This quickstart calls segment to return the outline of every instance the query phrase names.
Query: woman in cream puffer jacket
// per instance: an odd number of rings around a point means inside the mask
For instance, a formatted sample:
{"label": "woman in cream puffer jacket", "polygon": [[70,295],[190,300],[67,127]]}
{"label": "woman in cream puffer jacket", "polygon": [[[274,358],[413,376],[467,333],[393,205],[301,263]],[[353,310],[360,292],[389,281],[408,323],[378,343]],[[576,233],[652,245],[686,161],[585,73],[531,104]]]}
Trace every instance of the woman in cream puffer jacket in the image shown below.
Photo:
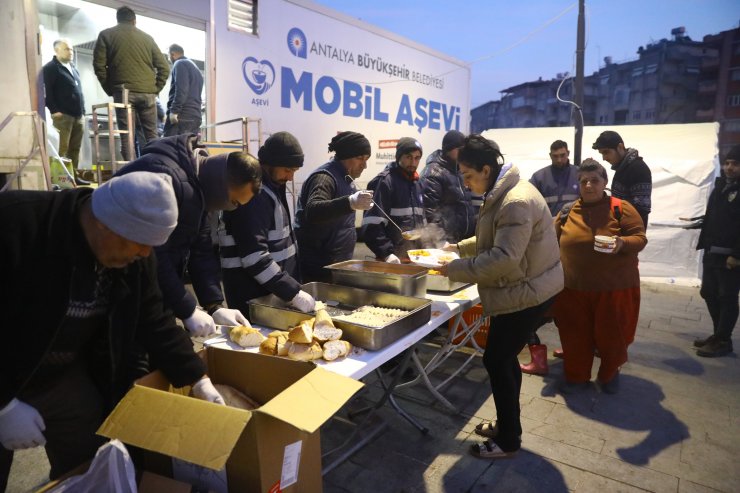
{"label": "woman in cream puffer jacket", "polygon": [[519,400],[521,373],[517,356],[556,295],[563,287],[563,273],[552,217],[545,201],[535,187],[525,180],[520,180],[518,168],[510,164],[502,165],[503,158],[497,144],[478,135],[470,135],[459,154],[458,160],[465,183],[473,193],[485,193],[484,204],[480,211],[475,236],[456,244],[461,257],[441,269],[451,280],[477,283],[484,314],[492,316],[483,362],[489,374],[497,415],[496,424],[485,422],[476,427],[476,433],[490,439],[471,448],[474,455],[486,458],[510,457],[521,447],[521,431]]}

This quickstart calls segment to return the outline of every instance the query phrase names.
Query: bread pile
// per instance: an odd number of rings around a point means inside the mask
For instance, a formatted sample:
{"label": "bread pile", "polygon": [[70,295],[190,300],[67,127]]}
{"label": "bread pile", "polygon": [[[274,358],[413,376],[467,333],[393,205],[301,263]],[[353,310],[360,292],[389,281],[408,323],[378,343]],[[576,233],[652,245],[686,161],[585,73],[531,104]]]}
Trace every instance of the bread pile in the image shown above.
{"label": "bread pile", "polygon": [[316,317],[304,321],[287,332],[283,331],[275,331],[269,334],[266,340],[260,344],[259,352],[263,354],[282,356],[286,356],[291,359],[302,361],[310,361],[322,358],[327,361],[331,361],[349,354],[352,347],[349,342],[341,340],[342,330],[335,327],[331,318],[325,310],[319,308],[316,312]]}

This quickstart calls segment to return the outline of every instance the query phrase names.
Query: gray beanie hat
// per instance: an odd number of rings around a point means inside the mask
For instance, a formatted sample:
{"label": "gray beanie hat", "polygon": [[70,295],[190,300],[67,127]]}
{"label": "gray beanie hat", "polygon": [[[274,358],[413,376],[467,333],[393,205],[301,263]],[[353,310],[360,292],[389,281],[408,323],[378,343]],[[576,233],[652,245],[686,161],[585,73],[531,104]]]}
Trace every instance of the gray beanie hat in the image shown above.
{"label": "gray beanie hat", "polygon": [[92,211],[95,217],[113,232],[128,240],[147,246],[158,246],[165,243],[177,224],[178,206],[170,176],[158,173],[139,171],[116,176],[96,189],[92,195]]}

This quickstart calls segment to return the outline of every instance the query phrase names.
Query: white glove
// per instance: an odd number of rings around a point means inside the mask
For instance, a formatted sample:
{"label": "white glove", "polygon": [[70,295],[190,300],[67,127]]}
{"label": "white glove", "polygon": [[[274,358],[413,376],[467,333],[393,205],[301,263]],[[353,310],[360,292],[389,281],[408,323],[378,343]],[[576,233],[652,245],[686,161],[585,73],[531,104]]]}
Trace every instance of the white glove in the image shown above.
{"label": "white glove", "polygon": [[354,193],[349,196],[349,200],[351,208],[355,210],[370,210],[373,206],[373,191],[366,191],[358,191]]}
{"label": "white glove", "polygon": [[221,325],[236,326],[240,325],[249,326],[249,323],[242,313],[237,309],[219,308],[213,313],[212,317],[215,323]]}
{"label": "white glove", "polygon": [[313,312],[315,309],[315,299],[308,293],[302,290],[297,293],[297,295],[291,300],[290,304],[297,309],[303,312]]}
{"label": "white glove", "polygon": [[178,114],[172,113],[170,113],[169,118],[170,123],[174,125],[178,124],[179,122],[179,118]]}
{"label": "white glove", "polygon": [[199,399],[218,404],[225,405],[224,399],[212,383],[209,377],[204,377],[196,382],[192,387],[192,392],[193,396]]}
{"label": "white glove", "polygon": [[4,448],[9,450],[26,449],[45,444],[46,440],[42,432],[45,430],[45,424],[43,419],[35,408],[14,398],[4,408],[0,410],[0,442]]}
{"label": "white glove", "polygon": [[385,260],[386,263],[395,264],[400,264],[401,262],[399,258],[394,254],[390,254]]}
{"label": "white glove", "polygon": [[183,321],[184,324],[188,331],[194,336],[206,336],[215,332],[216,330],[214,319],[204,311],[200,310],[196,308],[191,316]]}

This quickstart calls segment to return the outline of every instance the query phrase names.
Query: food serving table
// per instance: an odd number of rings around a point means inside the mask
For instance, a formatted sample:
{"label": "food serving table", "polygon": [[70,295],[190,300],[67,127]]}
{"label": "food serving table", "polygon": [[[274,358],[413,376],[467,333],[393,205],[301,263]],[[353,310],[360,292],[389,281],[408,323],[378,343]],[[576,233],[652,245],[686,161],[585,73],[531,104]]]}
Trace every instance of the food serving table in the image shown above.
{"label": "food serving table", "polygon": [[[453,293],[427,293],[426,298],[432,301],[431,318],[428,322],[382,349],[372,351],[356,348],[346,358],[329,362],[322,360],[314,360],[315,364],[329,371],[358,380],[375,371],[384,390],[382,397],[373,405],[363,410],[355,411],[355,415],[367,411],[367,415],[356,425],[354,430],[343,444],[352,444],[341,451],[341,455],[325,466],[323,472],[327,473],[370,441],[385,428],[385,421],[358,440],[354,440],[360,431],[364,429],[372,415],[388,401],[400,415],[424,433],[429,431],[400,407],[394,399],[393,392],[399,388],[420,384],[424,384],[436,399],[452,412],[458,411],[438,390],[467,366],[477,354],[483,351],[475,342],[473,338],[481,323],[481,319],[468,323],[463,319],[462,313],[481,301],[476,286],[472,285]],[[414,348],[423,338],[450,320],[452,328],[440,348],[426,365],[421,364]],[[460,347],[469,342],[475,350],[448,378],[435,386],[430,379],[430,374]],[[204,342],[205,345],[244,351],[258,352],[258,348],[242,348],[229,340],[227,336],[217,336]],[[402,359],[390,382],[387,382],[382,373],[378,370],[381,365],[403,353]],[[413,364],[419,374],[416,378],[408,382],[401,383],[400,379],[409,363]],[[262,330],[265,335],[274,329],[254,326]],[[335,449],[324,454],[325,457],[339,452]]]}

